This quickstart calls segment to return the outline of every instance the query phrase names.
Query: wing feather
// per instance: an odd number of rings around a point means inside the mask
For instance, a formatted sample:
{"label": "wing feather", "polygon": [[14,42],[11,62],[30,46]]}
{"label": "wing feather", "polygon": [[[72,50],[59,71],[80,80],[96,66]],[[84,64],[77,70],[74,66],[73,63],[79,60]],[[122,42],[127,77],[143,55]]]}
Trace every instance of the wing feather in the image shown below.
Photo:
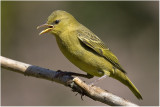
{"label": "wing feather", "polygon": [[117,58],[109,49],[110,48],[107,48],[101,40],[93,33],[87,29],[85,30],[78,30],[76,31],[78,35],[79,40],[87,46],[94,50],[95,51],[100,55],[110,62],[114,67],[120,70],[125,73],[126,73],[120,65],[120,64]]}

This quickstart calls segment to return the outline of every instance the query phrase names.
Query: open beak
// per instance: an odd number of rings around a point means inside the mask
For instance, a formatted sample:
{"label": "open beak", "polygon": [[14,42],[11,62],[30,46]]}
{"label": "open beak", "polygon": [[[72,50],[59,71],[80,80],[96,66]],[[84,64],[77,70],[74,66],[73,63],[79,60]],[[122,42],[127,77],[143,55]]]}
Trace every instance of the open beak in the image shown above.
{"label": "open beak", "polygon": [[48,27],[46,29],[42,30],[39,34],[39,35],[49,32],[53,29],[54,26],[52,26],[54,25],[45,24],[38,26],[37,29],[44,27]]}

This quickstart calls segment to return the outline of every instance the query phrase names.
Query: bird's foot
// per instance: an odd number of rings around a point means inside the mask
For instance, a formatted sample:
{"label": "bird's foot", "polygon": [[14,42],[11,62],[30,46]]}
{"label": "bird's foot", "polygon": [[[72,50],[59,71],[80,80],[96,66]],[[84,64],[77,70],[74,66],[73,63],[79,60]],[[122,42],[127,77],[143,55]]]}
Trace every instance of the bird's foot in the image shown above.
{"label": "bird's foot", "polygon": [[77,76],[78,76],[82,77],[87,78],[89,79],[95,77],[93,75],[87,74],[88,75],[78,73],[70,72],[64,71],[66,72],[59,70],[58,69],[57,74],[55,77],[58,77],[66,75],[70,76],[74,76],[72,75]]}

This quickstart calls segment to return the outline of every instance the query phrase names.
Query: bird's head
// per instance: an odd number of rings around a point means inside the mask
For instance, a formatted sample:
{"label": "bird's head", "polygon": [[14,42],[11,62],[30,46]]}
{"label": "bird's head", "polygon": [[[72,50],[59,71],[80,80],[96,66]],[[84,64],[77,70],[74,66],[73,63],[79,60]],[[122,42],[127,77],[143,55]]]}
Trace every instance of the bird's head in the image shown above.
{"label": "bird's head", "polygon": [[48,18],[48,19],[47,23],[44,24],[37,27],[37,29],[41,28],[42,27],[46,27],[46,29],[45,29],[39,33],[40,35],[46,33],[50,32],[51,33],[57,35],[58,35],[70,27],[71,29],[71,26],[77,23],[78,23],[74,17],[70,14],[64,11],[60,10],[57,10],[53,12]]}

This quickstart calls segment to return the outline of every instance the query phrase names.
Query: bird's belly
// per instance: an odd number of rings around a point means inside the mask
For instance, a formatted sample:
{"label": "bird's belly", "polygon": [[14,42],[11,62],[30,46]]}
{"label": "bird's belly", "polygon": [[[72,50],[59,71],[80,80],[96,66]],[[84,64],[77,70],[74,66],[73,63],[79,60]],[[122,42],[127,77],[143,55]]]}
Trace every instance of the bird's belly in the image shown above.
{"label": "bird's belly", "polygon": [[93,53],[93,52],[86,49],[79,44],[73,44],[75,43],[69,44],[67,44],[67,45],[61,41],[57,41],[59,47],[62,52],[66,58],[76,66],[82,70],[92,75],[96,76],[100,76],[104,75],[104,71],[107,70],[112,69],[112,65],[102,57],[97,54]]}

